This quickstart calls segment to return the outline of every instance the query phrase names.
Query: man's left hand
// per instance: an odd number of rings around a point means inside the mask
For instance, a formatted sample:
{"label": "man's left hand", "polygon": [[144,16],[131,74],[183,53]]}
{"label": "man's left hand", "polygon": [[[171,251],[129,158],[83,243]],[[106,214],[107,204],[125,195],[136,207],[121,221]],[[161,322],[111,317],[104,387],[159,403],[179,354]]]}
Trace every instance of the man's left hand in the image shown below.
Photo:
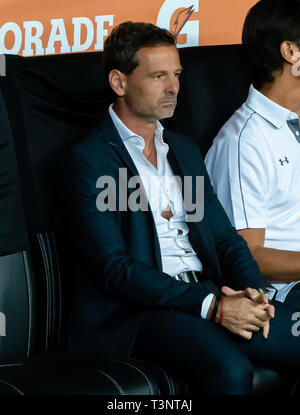
{"label": "man's left hand", "polygon": [[[274,318],[275,314],[275,310],[274,306],[269,304],[269,300],[267,295],[261,293],[256,289],[248,287],[244,290],[240,290],[236,291],[227,286],[223,286],[222,291],[225,296],[233,296],[246,297],[250,299],[261,306],[259,307],[263,309],[268,313],[269,318]],[[268,319],[263,328],[263,337],[266,338],[268,337],[270,327],[270,323]]]}

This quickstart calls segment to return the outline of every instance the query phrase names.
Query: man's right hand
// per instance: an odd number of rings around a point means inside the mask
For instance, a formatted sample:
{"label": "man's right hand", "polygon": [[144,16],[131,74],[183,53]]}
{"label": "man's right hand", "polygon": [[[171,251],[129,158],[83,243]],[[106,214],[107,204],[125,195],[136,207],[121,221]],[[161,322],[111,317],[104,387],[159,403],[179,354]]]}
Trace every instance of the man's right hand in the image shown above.
{"label": "man's right hand", "polygon": [[267,309],[271,306],[267,303],[258,303],[247,297],[245,292],[232,290],[231,294],[224,296],[222,303],[222,307],[220,304],[215,321],[220,322],[221,308],[222,310],[222,326],[234,333],[246,339],[251,339],[253,332],[257,332],[261,329],[265,330],[269,326],[270,314]]}

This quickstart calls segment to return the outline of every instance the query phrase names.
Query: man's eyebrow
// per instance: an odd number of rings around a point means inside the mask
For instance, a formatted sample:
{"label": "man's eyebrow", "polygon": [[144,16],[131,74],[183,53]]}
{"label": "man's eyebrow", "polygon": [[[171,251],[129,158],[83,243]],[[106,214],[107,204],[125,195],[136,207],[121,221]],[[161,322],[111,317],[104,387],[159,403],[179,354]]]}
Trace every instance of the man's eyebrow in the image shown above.
{"label": "man's eyebrow", "polygon": [[[165,70],[161,70],[159,71],[151,72],[150,75],[153,76],[160,74],[166,74],[169,72]],[[183,68],[184,67],[180,67],[178,68],[173,72],[182,72]]]}
{"label": "man's eyebrow", "polygon": [[152,72],[149,74],[154,76],[155,75],[161,74],[165,74],[168,72],[164,70],[161,70],[159,71]]}

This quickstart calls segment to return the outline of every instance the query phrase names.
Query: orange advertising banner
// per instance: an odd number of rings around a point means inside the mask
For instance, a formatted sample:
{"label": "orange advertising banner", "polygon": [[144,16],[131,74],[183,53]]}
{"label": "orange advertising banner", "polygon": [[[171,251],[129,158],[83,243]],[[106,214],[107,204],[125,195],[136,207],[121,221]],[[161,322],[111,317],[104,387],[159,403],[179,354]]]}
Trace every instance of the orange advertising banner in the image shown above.
{"label": "orange advertising banner", "polygon": [[203,45],[226,44],[240,43],[242,27],[247,11],[257,2],[252,0],[145,0],[110,0],[106,1],[100,0],[0,0],[0,53],[9,53],[27,56],[94,51],[102,51],[104,41],[114,26],[126,20],[150,22],[170,30],[177,35],[178,46],[182,47]]}

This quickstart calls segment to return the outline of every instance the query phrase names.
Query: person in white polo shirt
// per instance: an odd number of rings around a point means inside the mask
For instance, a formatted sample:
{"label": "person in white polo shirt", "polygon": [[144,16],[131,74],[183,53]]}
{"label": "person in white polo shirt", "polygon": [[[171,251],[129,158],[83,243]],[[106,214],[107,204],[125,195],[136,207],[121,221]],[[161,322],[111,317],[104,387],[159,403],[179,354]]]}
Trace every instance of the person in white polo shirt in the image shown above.
{"label": "person in white polo shirt", "polygon": [[300,229],[300,129],[299,125],[300,103],[300,0],[261,0],[251,9],[246,18],[243,30],[243,44],[250,62],[253,74],[253,83],[250,87],[248,98],[223,127],[215,139],[205,159],[207,169],[215,191],[233,225],[245,239],[262,272],[277,290],[276,300],[300,307]]}

